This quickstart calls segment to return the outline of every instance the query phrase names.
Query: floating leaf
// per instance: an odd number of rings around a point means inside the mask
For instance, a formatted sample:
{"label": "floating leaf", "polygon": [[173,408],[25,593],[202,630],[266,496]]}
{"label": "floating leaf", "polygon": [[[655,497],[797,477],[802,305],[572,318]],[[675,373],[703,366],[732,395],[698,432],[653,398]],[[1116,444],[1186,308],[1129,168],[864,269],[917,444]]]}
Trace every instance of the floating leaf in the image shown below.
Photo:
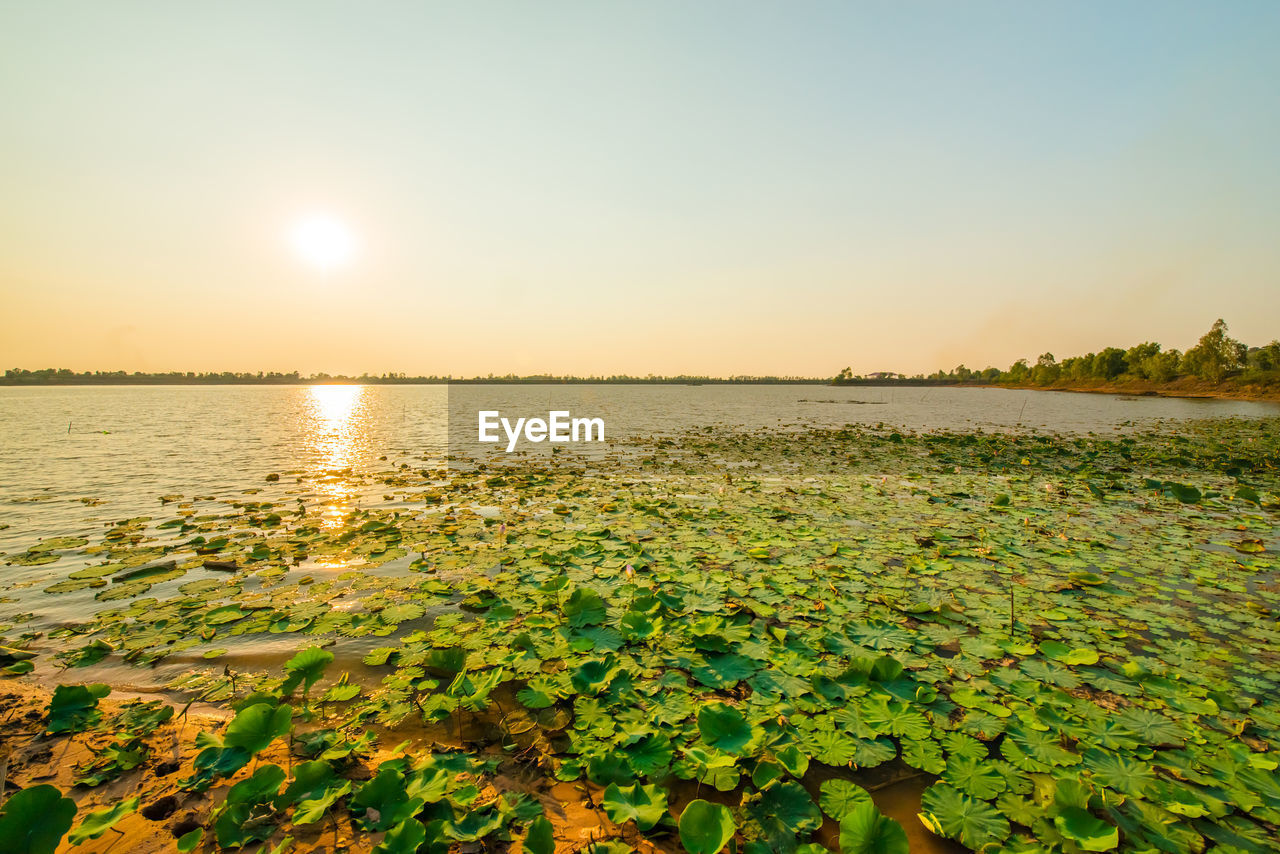
{"label": "floating leaf", "polygon": [[718,854],[734,835],[736,828],[730,812],[726,807],[699,799],[695,799],[688,804],[681,814],[678,827],[681,842],[687,854]]}
{"label": "floating leaf", "polygon": [[833,778],[822,783],[819,802],[822,811],[839,823],[857,808],[871,801],[871,796],[865,789],[849,781]]}
{"label": "floating leaf", "polygon": [[1117,828],[1104,822],[1079,807],[1068,807],[1054,817],[1054,824],[1059,832],[1086,851],[1101,852],[1112,850],[1119,846],[1119,834]]}
{"label": "floating leaf", "polygon": [[634,821],[640,830],[648,830],[667,814],[667,800],[665,792],[656,785],[636,785],[620,787],[616,782],[606,788],[602,799],[602,803],[606,813],[615,824],[622,824],[628,821]]}
{"label": "floating leaf", "polygon": [[840,821],[839,843],[842,854],[908,854],[909,846],[907,835],[900,823],[883,815],[868,798],[850,810]]}
{"label": "floating leaf", "polygon": [[737,709],[722,703],[715,703],[701,707],[698,713],[698,727],[704,741],[713,747],[726,752],[742,755],[752,736],[751,726]]}

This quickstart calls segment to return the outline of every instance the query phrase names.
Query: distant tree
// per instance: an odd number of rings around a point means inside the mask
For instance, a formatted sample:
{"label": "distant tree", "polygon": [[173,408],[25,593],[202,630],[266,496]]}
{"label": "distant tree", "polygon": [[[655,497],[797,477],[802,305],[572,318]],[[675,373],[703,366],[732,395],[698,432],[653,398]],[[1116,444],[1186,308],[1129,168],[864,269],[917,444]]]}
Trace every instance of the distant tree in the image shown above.
{"label": "distant tree", "polygon": [[1032,371],[1032,381],[1038,385],[1047,385],[1057,381],[1062,373],[1052,353],[1044,353],[1038,359],[1035,367]]}
{"label": "distant tree", "polygon": [[1154,382],[1161,383],[1170,382],[1179,375],[1179,369],[1182,359],[1182,353],[1175,348],[1167,351],[1159,352],[1147,357],[1142,363],[1142,376]]}
{"label": "distant tree", "polygon": [[1092,371],[1093,376],[1100,379],[1109,380],[1113,379],[1124,373],[1126,369],[1125,356],[1125,351],[1112,347],[1108,347],[1095,355],[1093,360]]}
{"label": "distant tree", "polygon": [[1071,361],[1070,372],[1070,379],[1077,381],[1087,380],[1094,378],[1094,366],[1096,354],[1091,352],[1082,356],[1076,357]]}
{"label": "distant tree", "polygon": [[1260,371],[1275,371],[1280,370],[1280,341],[1273,340],[1269,345],[1249,349],[1246,361],[1249,368]]}
{"label": "distant tree", "polygon": [[1184,364],[1188,372],[1210,382],[1219,383],[1231,372],[1242,368],[1247,356],[1247,346],[1229,337],[1224,319],[1219,318],[1200,340],[1197,345],[1184,355]]}
{"label": "distant tree", "polygon": [[1013,364],[1005,375],[1006,379],[1014,383],[1021,383],[1027,380],[1029,373],[1029,367],[1026,359],[1020,359]]}
{"label": "distant tree", "polygon": [[1129,373],[1139,378],[1150,379],[1146,372],[1145,364],[1148,359],[1158,354],[1161,350],[1161,345],[1153,342],[1145,342],[1129,348],[1125,353],[1124,358]]}

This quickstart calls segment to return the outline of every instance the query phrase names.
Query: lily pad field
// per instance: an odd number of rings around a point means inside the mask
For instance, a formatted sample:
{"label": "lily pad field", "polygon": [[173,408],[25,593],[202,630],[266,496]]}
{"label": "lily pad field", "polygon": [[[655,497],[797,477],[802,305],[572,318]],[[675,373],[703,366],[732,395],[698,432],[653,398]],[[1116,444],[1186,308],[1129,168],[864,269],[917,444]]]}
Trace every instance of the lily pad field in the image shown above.
{"label": "lily pad field", "polygon": [[[235,494],[157,494],[150,514],[100,520],[82,536],[38,537],[0,557],[0,739],[0,852],[95,851],[670,852],[901,854],[908,851],[1253,853],[1280,849],[1280,420],[1192,420],[1095,434],[917,431],[881,426],[786,430],[709,428],[638,440],[599,460],[555,457],[460,468],[420,453],[386,458],[363,470],[253,472]],[[324,495],[363,496],[334,512]]]}

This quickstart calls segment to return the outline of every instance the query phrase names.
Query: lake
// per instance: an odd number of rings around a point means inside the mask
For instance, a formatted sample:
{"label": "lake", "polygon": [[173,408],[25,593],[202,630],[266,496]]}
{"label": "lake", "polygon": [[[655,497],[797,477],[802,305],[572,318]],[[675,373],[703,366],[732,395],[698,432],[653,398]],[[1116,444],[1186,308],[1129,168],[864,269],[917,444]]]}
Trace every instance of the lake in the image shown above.
{"label": "lake", "polygon": [[[255,719],[288,698],[287,724],[309,734],[330,723],[424,755],[441,749],[517,763],[530,750],[543,757],[532,777],[560,838],[584,841],[615,830],[579,807],[584,790],[607,800],[609,781],[643,780],[670,828],[692,800],[711,797],[735,805],[743,831],[781,851],[808,837],[834,848],[842,812],[863,797],[901,825],[913,851],[944,852],[1062,834],[1104,848],[1168,848],[1161,802],[1202,815],[1193,826],[1177,825],[1180,851],[1215,841],[1264,840],[1280,814],[1280,790],[1268,774],[1276,749],[1280,528],[1276,404],[979,389],[792,386],[373,386],[0,389],[0,523],[0,652],[34,684],[92,683],[217,706],[262,691],[236,718]],[[587,454],[547,453],[445,464],[482,409],[526,417],[561,410],[604,420],[609,441]],[[1061,804],[1022,798],[1049,776],[1093,786],[1107,811],[1059,823]],[[281,686],[283,670],[328,669],[317,686]],[[1161,769],[1187,769],[1193,782],[1171,790]],[[262,754],[287,766],[295,740]],[[200,761],[186,734],[186,774]]]}
{"label": "lake", "polygon": [[[312,488],[291,491],[291,499],[328,502],[336,515],[355,506],[381,506],[376,484],[335,472],[370,473],[387,458],[439,461],[446,454],[449,413],[454,415],[454,430],[472,431],[475,410],[486,407],[524,413],[563,408],[605,417],[611,446],[624,448],[629,437],[680,433],[700,428],[775,429],[881,423],[911,430],[1030,430],[1072,433],[1110,433],[1161,422],[1218,417],[1280,416],[1280,404],[1229,400],[1160,398],[979,388],[930,387],[527,385],[456,386],[216,386],[0,388],[0,524],[0,553],[24,550],[39,538],[91,535],[107,523],[161,512],[160,496],[218,499],[265,487],[268,473],[294,472]],[[22,606],[43,613],[54,605],[34,587],[16,592]],[[6,581],[34,581],[53,575],[42,568],[5,567]],[[75,618],[77,602],[62,602],[50,614],[64,620]]]}

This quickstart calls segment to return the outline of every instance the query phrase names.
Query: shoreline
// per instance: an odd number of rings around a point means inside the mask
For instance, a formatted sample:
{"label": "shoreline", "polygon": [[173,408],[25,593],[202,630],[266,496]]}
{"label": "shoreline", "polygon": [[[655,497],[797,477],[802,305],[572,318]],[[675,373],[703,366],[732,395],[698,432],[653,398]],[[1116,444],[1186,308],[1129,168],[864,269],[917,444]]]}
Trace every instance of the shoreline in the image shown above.
{"label": "shoreline", "polygon": [[819,380],[769,381],[712,380],[699,382],[664,381],[612,381],[544,379],[534,380],[454,380],[450,382],[363,380],[356,379],[306,382],[164,382],[158,381],[105,383],[79,382],[17,383],[0,380],[0,388],[88,388],[173,387],[193,388],[234,387],[304,387],[338,385],[371,386],[530,385],[655,386],[801,386],[867,388],[980,388],[1142,397],[1231,400],[1280,403],[1280,388],[1249,384],[1234,386],[1214,385],[1194,380],[1182,380],[1168,384],[1157,384],[1143,381],[1123,382],[1102,382],[1090,385],[1062,383],[1044,386],[1027,383],[954,382],[943,380],[877,380],[836,382]]}
{"label": "shoreline", "polygon": [[1158,384],[1147,382],[1101,383],[1097,385],[1086,385],[1063,383],[1046,386],[1027,384],[983,384],[973,387],[999,388],[1014,390],[1044,391],[1141,397],[1162,397],[1166,398],[1232,400],[1280,403],[1280,388],[1269,388],[1250,385],[1239,387],[1225,387],[1196,382],[1179,382],[1168,384]]}

